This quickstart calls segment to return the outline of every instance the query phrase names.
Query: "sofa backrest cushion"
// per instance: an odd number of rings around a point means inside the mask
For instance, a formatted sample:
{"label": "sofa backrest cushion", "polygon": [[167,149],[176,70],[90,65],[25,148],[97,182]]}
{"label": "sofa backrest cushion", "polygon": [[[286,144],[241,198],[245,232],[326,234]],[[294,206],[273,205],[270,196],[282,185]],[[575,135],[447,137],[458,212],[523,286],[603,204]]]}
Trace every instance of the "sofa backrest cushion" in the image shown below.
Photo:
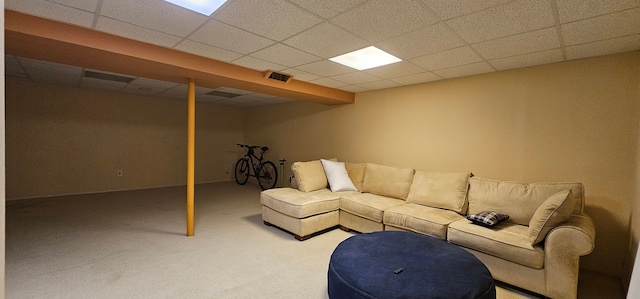
{"label": "sofa backrest cushion", "polygon": [[533,215],[529,225],[529,229],[528,233],[532,246],[542,241],[550,230],[556,226],[569,219],[573,209],[575,202],[570,190],[563,190],[551,196],[540,205]]}
{"label": "sofa backrest cushion", "polygon": [[582,183],[528,183],[493,180],[473,177],[469,179],[469,187],[468,202],[469,200],[468,214],[475,214],[487,210],[509,215],[511,217],[505,221],[523,225],[529,225],[531,218],[539,206],[552,195],[564,190],[571,190],[571,195],[574,199],[573,204],[572,214],[582,214],[584,203],[583,187]]}
{"label": "sofa backrest cushion", "polygon": [[404,168],[399,168],[370,163],[366,165],[362,191],[368,193],[401,199],[405,200],[408,196],[413,179],[414,173],[414,169]]}
{"label": "sofa backrest cushion", "polygon": [[351,179],[352,182],[358,191],[362,191],[362,187],[364,179],[364,175],[366,167],[366,163],[356,163],[346,162],[345,166],[348,174]]}
{"label": "sofa backrest cushion", "polygon": [[464,214],[466,208],[468,184],[471,173],[467,172],[456,173],[416,171],[413,180],[407,199],[407,202],[433,207],[445,209],[454,211],[460,214]]}
{"label": "sofa backrest cushion", "polygon": [[[296,188],[303,192],[309,192],[327,188],[328,184],[324,169],[320,160],[313,160],[315,161],[301,162],[294,162],[291,167],[294,176]],[[334,158],[328,160],[334,161],[338,160]]]}

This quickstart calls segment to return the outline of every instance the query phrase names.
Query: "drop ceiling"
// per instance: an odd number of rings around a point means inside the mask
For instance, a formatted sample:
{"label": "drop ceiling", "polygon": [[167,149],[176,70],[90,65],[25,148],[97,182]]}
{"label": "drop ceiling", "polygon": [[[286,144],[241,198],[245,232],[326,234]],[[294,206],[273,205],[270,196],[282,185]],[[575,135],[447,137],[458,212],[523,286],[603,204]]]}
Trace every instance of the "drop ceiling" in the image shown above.
{"label": "drop ceiling", "polygon": [[[297,80],[355,93],[478,74],[624,52],[640,50],[640,0],[615,1],[593,0],[506,1],[497,0],[231,0],[209,17],[199,14],[160,0],[4,0],[6,9],[115,35],[259,71],[271,70],[291,75]],[[38,82],[92,88],[159,97],[184,99],[187,85],[137,77],[128,83],[82,77],[87,68],[6,55],[6,76]],[[329,58],[373,45],[404,61],[360,72],[333,62]],[[196,100],[247,107],[291,101],[295,99],[221,86],[215,90],[239,95],[231,98],[207,94],[215,89],[198,88]]]}

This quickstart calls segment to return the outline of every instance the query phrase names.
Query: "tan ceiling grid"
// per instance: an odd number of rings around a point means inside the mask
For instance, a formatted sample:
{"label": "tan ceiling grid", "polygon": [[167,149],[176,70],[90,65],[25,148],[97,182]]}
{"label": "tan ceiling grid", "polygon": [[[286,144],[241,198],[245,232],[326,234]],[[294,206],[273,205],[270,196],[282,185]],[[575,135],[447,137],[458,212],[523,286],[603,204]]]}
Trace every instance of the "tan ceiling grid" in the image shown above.
{"label": "tan ceiling grid", "polygon": [[[271,70],[293,75],[297,80],[354,93],[471,75],[623,52],[640,50],[640,0],[542,0],[538,1],[522,0],[393,0],[231,0],[210,17],[195,13],[160,0],[4,0],[6,9],[119,36],[162,47],[192,54],[261,72]],[[6,59],[7,76],[21,77],[27,80],[175,98],[185,89],[185,85],[141,78],[127,84],[106,83],[81,77],[83,67],[62,65],[9,55]],[[327,58],[372,45],[401,58],[402,62],[359,72],[331,61]],[[199,88],[199,100],[246,107],[291,101],[291,98],[220,86],[219,90],[238,93],[242,96],[231,99],[203,95],[213,89]]]}

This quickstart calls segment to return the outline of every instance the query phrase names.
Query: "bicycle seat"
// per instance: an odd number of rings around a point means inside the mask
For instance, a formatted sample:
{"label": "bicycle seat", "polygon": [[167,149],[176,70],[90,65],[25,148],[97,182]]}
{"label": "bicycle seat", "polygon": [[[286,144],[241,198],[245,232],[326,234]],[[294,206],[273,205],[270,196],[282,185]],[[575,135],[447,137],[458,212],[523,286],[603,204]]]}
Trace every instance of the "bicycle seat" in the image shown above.
{"label": "bicycle seat", "polygon": [[264,147],[261,147],[261,149],[264,153],[265,152],[269,150],[269,147],[266,146],[262,146]]}

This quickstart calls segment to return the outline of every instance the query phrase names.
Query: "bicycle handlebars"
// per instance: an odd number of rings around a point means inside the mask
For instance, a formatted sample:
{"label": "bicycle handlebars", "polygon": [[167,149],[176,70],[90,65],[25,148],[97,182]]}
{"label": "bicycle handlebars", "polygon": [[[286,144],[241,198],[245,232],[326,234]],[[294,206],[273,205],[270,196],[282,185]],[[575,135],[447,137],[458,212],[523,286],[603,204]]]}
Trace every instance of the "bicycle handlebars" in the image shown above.
{"label": "bicycle handlebars", "polygon": [[241,147],[254,149],[259,148],[264,152],[265,152],[269,150],[269,147],[265,146],[251,146],[243,144],[236,144]]}

